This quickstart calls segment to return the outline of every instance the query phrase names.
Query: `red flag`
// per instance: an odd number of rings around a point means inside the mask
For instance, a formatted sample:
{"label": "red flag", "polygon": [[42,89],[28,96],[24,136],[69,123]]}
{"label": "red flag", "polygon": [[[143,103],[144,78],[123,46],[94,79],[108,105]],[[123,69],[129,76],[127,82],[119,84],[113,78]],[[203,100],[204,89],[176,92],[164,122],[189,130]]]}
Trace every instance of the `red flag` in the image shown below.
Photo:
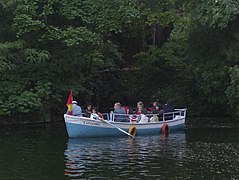
{"label": "red flag", "polygon": [[73,115],[72,108],[73,94],[71,89],[70,94],[68,98],[67,104],[66,105],[68,108],[68,113],[69,115]]}

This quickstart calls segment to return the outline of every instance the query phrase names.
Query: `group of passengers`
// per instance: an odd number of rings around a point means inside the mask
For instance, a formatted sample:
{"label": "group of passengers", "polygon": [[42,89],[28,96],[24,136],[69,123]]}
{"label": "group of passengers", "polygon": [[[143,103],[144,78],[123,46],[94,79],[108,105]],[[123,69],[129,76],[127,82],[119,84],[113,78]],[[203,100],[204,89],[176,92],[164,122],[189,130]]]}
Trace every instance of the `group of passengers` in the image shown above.
{"label": "group of passengers", "polygon": [[114,110],[113,112],[117,114],[133,114],[131,113],[138,114],[160,114],[158,115],[169,112],[173,112],[174,110],[174,109],[173,105],[172,105],[170,100],[168,100],[166,104],[162,105],[157,101],[156,101],[152,103],[152,107],[150,107],[147,109],[145,108],[143,102],[138,100],[136,110],[134,111],[128,107],[126,106],[121,106],[120,102],[115,103],[114,106]]}
{"label": "group of passengers", "polygon": [[[143,117],[145,116],[143,115],[149,114],[153,115],[152,118],[157,119],[162,118],[164,113],[173,112],[175,108],[171,105],[171,101],[169,99],[166,104],[162,105],[157,101],[153,102],[151,107],[150,108],[146,109],[142,101],[138,101],[137,104],[135,111],[133,109],[126,106],[122,106],[120,102],[116,102],[114,105],[114,110],[110,112],[111,116],[111,120],[113,117],[115,121],[125,122],[129,121],[128,120],[125,115],[126,114],[135,114],[138,118],[139,119]],[[77,104],[77,101],[72,101],[72,107],[73,115],[75,116],[79,116],[88,117],[94,119],[103,119],[103,115],[98,110],[92,103],[87,103],[84,110]],[[68,110],[67,113],[68,115]]]}
{"label": "group of passengers", "polygon": [[[174,108],[171,104],[171,102],[169,99],[166,104],[162,105],[157,101],[156,101],[152,103],[152,107],[150,107],[147,109],[145,108],[143,102],[138,100],[136,110],[134,111],[126,106],[120,106],[122,105],[118,102],[114,104],[114,111],[112,112],[110,112],[114,114],[114,120],[119,121],[128,121],[128,119],[127,118],[123,118],[125,117],[124,114],[135,114],[138,120],[136,121],[142,121],[142,123],[144,119],[140,119],[143,118],[148,118],[144,115],[148,114],[152,115],[150,122],[151,121],[158,121],[159,118],[163,119],[162,118],[164,113],[174,112]],[[131,118],[135,118],[135,116],[134,116]],[[167,118],[172,118],[168,116]],[[147,121],[149,120],[147,119],[145,120]]]}
{"label": "group of passengers", "polygon": [[[90,118],[95,119],[101,119],[99,118],[103,119],[103,114],[98,111],[97,107],[93,106],[93,104],[89,102],[90,103],[86,103],[85,109],[82,110],[81,106],[79,105],[78,105],[77,101],[72,101],[72,114],[75,116],[81,116]],[[69,114],[69,112],[67,109],[67,114]]]}

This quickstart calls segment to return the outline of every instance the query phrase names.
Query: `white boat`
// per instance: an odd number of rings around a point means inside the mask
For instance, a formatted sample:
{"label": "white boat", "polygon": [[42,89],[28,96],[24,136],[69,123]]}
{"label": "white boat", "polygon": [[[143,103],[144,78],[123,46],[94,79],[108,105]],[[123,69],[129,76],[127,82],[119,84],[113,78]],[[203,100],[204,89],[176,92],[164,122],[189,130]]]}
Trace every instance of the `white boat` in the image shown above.
{"label": "white boat", "polygon": [[[139,115],[133,114],[104,114],[104,119],[96,119],[80,116],[75,116],[64,114],[64,118],[68,135],[71,138],[97,137],[108,136],[118,136],[127,135],[133,137],[142,135],[153,134],[159,134],[163,133],[164,134],[178,130],[183,129],[185,125],[186,111],[188,109],[175,109],[175,112],[165,113],[161,116],[163,117],[159,117],[155,114],[143,114]],[[118,120],[120,116],[120,122]]]}

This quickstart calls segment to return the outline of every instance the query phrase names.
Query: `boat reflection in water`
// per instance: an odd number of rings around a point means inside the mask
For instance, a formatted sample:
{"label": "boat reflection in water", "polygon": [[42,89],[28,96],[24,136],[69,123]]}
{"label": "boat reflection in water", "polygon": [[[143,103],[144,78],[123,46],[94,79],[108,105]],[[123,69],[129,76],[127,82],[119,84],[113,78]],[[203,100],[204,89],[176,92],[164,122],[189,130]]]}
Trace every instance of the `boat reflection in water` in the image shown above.
{"label": "boat reflection in water", "polygon": [[158,135],[156,136],[139,137],[135,139],[130,139],[122,137],[115,138],[97,138],[75,139],[68,139],[67,148],[64,153],[65,155],[65,175],[71,178],[99,178],[103,179],[114,178],[138,178],[142,177],[155,178],[166,177],[166,172],[183,162],[183,160],[186,156],[186,151],[185,132],[178,132],[167,136]]}

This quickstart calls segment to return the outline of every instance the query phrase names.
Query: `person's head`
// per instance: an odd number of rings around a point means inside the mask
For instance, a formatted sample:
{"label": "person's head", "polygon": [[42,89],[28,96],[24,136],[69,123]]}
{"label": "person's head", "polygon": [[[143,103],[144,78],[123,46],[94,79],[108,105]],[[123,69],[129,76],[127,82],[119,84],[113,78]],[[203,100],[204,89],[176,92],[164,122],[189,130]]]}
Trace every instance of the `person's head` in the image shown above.
{"label": "person's head", "polygon": [[122,105],[118,102],[117,101],[114,105],[114,109],[119,109],[121,106]]}
{"label": "person's head", "polygon": [[156,109],[156,107],[160,108],[161,106],[161,104],[157,102],[156,102],[154,106]]}
{"label": "person's head", "polygon": [[90,104],[88,104],[87,107],[88,110],[92,110],[92,105]]}
{"label": "person's head", "polygon": [[77,105],[77,101],[72,101],[73,106],[74,104]]}
{"label": "person's head", "polygon": [[89,103],[89,101],[86,105],[86,109],[90,111],[92,110],[92,103]]}
{"label": "person's head", "polygon": [[137,108],[143,108],[144,104],[143,105],[142,101],[138,101],[137,104]]}
{"label": "person's head", "polygon": [[153,106],[157,106],[158,102],[156,100],[154,103],[153,101]]}
{"label": "person's head", "polygon": [[98,113],[98,108],[99,107],[95,106],[93,107],[92,108],[92,112],[94,113]]}
{"label": "person's head", "polygon": [[162,105],[159,103],[158,103],[154,106],[156,110],[161,110],[162,109]]}
{"label": "person's head", "polygon": [[97,112],[95,108],[93,108],[92,111],[92,113],[97,113]]}

